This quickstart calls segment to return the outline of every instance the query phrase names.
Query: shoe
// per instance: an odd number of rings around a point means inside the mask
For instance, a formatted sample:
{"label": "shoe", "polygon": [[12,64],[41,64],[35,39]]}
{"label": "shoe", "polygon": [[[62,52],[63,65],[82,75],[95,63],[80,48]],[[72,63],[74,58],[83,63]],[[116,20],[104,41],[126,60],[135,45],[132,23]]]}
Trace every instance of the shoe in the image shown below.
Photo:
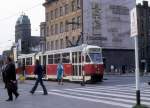
{"label": "shoe", "polygon": [[16,96],[16,100],[19,96],[19,95],[18,93]]}
{"label": "shoe", "polygon": [[46,93],[42,94],[44,95],[48,95],[47,91]]}
{"label": "shoe", "polygon": [[13,101],[13,99],[8,99],[5,101],[10,102],[8,101]]}
{"label": "shoe", "polygon": [[35,93],[32,91],[29,92],[33,95]]}

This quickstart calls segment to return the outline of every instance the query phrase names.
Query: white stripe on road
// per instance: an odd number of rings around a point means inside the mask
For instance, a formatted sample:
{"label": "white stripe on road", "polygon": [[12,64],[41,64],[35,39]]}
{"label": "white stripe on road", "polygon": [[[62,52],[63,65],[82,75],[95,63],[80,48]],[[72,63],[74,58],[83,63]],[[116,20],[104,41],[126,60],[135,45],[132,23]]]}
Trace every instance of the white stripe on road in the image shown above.
{"label": "white stripe on road", "polygon": [[[66,93],[70,95],[74,95],[74,96],[77,96],[78,95],[78,96],[85,96],[89,98],[107,99],[107,100],[105,100],[105,101],[111,100],[112,102],[117,101],[117,102],[126,102],[126,103],[136,104],[136,100],[135,99],[134,100],[130,100],[130,99],[115,98],[115,97],[112,98],[113,97],[95,96],[96,95],[82,94],[77,92],[68,92],[68,91],[61,91],[61,90],[51,90],[58,93],[59,92],[59,93]],[[142,104],[145,104],[145,105],[150,105],[150,103],[149,102],[142,102]],[[103,101],[104,101],[104,100]]]}
{"label": "white stripe on road", "polygon": [[[112,96],[117,97],[126,98],[135,99],[135,96],[131,96],[123,95],[115,93],[111,94],[112,93],[107,93],[95,92],[89,91],[83,90],[85,91],[80,90],[66,89],[65,90],[74,92],[74,91],[78,92],[87,93],[101,95]],[[144,97],[141,98],[144,100],[150,101],[150,98]]]}
{"label": "white stripe on road", "polygon": [[[65,94],[53,92],[48,92],[48,94],[56,95],[59,96],[63,96],[64,97],[78,99],[88,101],[94,102],[101,103],[105,104],[118,106],[126,108],[131,108],[132,106],[132,105],[120,103],[116,102],[110,101],[107,100],[107,101],[95,99],[92,99],[85,97],[74,96]],[[42,91],[36,91],[39,92],[44,92]]]}
{"label": "white stripe on road", "polygon": [[[135,94],[136,96],[135,91],[130,91],[129,93],[129,90],[125,90],[115,89],[96,89],[98,88],[94,89],[90,89],[84,88],[86,89],[81,88],[83,89],[76,89],[79,90],[86,90],[96,92],[110,93],[114,93],[126,95],[135,96]],[[150,97],[150,96],[147,95],[150,93],[149,91],[149,93],[147,92],[142,92],[142,94],[141,92],[142,96],[146,97]]]}

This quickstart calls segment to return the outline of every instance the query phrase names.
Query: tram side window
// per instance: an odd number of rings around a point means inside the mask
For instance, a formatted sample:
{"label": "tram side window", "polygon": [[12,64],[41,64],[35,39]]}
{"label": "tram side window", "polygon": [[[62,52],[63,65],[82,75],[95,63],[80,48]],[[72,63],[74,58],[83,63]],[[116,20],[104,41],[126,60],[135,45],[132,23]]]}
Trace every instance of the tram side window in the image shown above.
{"label": "tram side window", "polygon": [[90,59],[88,55],[86,55],[86,62],[88,62],[89,64],[90,60]]}
{"label": "tram side window", "polygon": [[81,52],[79,52],[79,63],[81,63]]}
{"label": "tram side window", "polygon": [[48,55],[48,64],[53,64],[53,55]]}
{"label": "tram side window", "polygon": [[72,61],[73,63],[77,63],[77,52],[73,52],[72,55]]}
{"label": "tram side window", "polygon": [[54,63],[58,64],[60,59],[60,54],[55,54],[54,57]]}
{"label": "tram side window", "polygon": [[26,65],[32,65],[32,57],[28,58],[26,60]]}
{"label": "tram side window", "polygon": [[41,56],[39,56],[39,61],[41,64]]}
{"label": "tram side window", "polygon": [[18,67],[21,67],[21,59],[19,59],[18,62]]}
{"label": "tram side window", "polygon": [[62,56],[62,63],[70,63],[70,54],[68,53],[63,53]]}

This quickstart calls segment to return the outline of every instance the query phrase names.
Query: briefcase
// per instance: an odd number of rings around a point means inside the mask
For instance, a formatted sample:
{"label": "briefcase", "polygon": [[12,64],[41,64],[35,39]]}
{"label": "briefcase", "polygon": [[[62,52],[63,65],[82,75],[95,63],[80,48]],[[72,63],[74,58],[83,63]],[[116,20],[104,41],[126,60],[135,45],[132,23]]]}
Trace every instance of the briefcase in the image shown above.
{"label": "briefcase", "polygon": [[17,89],[17,82],[15,81],[11,81],[7,83],[7,87],[9,90],[16,91]]}

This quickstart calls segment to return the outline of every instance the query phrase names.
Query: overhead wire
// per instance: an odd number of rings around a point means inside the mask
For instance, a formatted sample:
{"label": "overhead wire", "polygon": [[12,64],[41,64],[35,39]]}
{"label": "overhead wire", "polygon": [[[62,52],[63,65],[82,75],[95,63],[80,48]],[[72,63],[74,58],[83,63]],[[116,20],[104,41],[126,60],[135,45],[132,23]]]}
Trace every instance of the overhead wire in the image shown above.
{"label": "overhead wire", "polygon": [[[0,22],[3,22],[9,20],[14,17],[17,16],[23,12],[17,12],[13,14],[2,18],[0,18]],[[34,9],[40,6],[42,6],[42,3],[37,3],[37,4],[22,11],[25,12],[32,11]],[[5,42],[0,42],[1,46],[0,44],[1,47],[0,48],[4,47],[5,46],[11,46],[9,45],[5,45],[4,46]],[[3,46],[2,47],[2,45],[3,45]]]}
{"label": "overhead wire", "polygon": [[[0,19],[0,22],[11,19],[11,18],[16,16],[22,13],[22,12],[18,12],[13,14],[9,16],[7,16],[5,17]],[[31,7],[24,10],[22,11],[24,12],[31,11],[35,8],[41,6],[42,4],[43,3],[39,3]]]}

